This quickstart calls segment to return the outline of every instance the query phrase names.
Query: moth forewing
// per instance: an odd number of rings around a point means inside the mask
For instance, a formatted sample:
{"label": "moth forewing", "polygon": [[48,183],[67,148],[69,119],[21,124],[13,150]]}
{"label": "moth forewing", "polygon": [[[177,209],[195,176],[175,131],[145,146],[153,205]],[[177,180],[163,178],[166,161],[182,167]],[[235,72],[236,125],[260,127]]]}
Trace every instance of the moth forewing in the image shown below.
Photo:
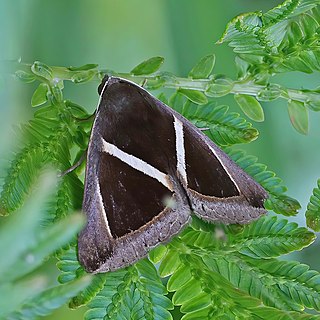
{"label": "moth forewing", "polygon": [[208,221],[220,221],[228,223],[245,223],[255,219],[265,212],[263,201],[267,196],[264,190],[211,141],[186,119],[154,97],[141,87],[129,81],[120,78],[110,77],[104,79],[99,88],[100,98],[88,148],[84,195],[83,210],[87,216],[87,225],[79,235],[78,250],[79,260],[88,272],[104,272],[125,267],[144,257],[150,249],[162,242],[168,241],[187,224],[193,211],[200,217]]}

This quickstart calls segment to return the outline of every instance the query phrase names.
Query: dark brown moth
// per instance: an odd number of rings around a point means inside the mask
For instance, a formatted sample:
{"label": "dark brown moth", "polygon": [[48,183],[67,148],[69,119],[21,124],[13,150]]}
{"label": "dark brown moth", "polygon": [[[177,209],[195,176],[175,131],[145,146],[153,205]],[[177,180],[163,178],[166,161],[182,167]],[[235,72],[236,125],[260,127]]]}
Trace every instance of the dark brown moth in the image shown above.
{"label": "dark brown moth", "polygon": [[107,76],[99,87],[100,99],[88,147],[83,209],[87,216],[87,225],[79,235],[78,254],[80,262],[88,272],[105,272],[115,270],[129,265],[144,257],[151,248],[170,239],[182,229],[190,220],[192,211],[202,219],[212,222],[218,221],[226,223],[247,223],[265,213],[263,203],[267,196],[266,191],[241,169],[206,136],[182,116],[151,95],[141,87],[124,79]]}

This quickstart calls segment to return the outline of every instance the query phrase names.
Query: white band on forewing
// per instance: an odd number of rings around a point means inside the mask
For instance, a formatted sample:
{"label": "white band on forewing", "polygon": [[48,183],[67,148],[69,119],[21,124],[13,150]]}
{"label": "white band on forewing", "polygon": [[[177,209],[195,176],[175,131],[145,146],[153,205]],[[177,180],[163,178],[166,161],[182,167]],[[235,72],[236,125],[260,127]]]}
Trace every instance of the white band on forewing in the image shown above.
{"label": "white band on forewing", "polygon": [[211,151],[215,156],[216,157],[230,179],[233,183],[237,189],[240,195],[241,192],[238,186],[233,177],[229,172],[227,167],[226,167],[224,163],[219,157],[216,153],[214,149],[209,145],[208,146]]}
{"label": "white band on forewing", "polygon": [[111,238],[112,236],[108,220],[107,219],[107,214],[106,214],[104,205],[101,193],[100,186],[99,182],[97,176],[95,179],[95,187],[97,191],[96,193],[98,204],[97,211],[101,216],[105,224],[105,228],[107,229],[108,234],[109,234]]}
{"label": "white band on forewing", "polygon": [[119,148],[112,144],[107,142],[101,137],[103,147],[103,151],[117,158],[128,165],[137,170],[157,180],[171,191],[173,191],[173,187],[169,181],[168,176],[152,166],[144,161],[119,149]]}
{"label": "white band on forewing", "polygon": [[180,174],[182,178],[185,183],[186,186],[187,184],[187,177],[185,159],[185,158],[184,135],[182,122],[180,121],[175,117],[174,118],[174,125],[176,140],[176,145],[177,165],[177,170]]}

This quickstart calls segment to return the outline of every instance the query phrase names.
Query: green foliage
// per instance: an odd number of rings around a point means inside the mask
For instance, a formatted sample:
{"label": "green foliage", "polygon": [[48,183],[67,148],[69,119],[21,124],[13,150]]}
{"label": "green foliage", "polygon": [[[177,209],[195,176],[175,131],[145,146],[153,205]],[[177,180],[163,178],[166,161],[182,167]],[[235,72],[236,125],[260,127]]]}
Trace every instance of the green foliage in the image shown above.
{"label": "green foliage", "polygon": [[[319,70],[319,62],[317,61],[318,49],[317,42],[319,37],[318,32],[319,22],[318,7],[319,1],[299,0],[286,0],[283,4],[265,13],[258,12],[240,15],[232,20],[228,25],[224,34],[219,42],[228,42],[229,44],[239,56],[250,64],[249,68],[257,73],[262,71],[270,73],[268,74],[290,71],[299,71],[309,73],[313,70]],[[258,70],[253,68],[253,64],[259,62]]]}
{"label": "green foliage", "polygon": [[31,106],[33,107],[37,107],[47,102],[47,97],[48,87],[46,84],[42,83],[41,83],[35,91],[31,99]]}
{"label": "green foliage", "polygon": [[127,268],[116,272],[107,274],[104,287],[88,305],[90,309],[85,316],[85,320],[98,319],[153,319],[166,320],[172,319],[171,313],[167,311],[173,308],[172,302],[165,295],[167,291],[165,287],[162,283],[153,264],[146,260],[142,260],[133,266]]}
{"label": "green foliage", "polygon": [[295,311],[291,317],[295,319],[304,318],[300,312],[303,306],[319,310],[320,295],[318,286],[320,275],[314,271],[309,271],[307,266],[294,262],[282,261],[272,258],[309,245],[314,239],[314,235],[305,228],[297,228],[297,224],[289,223],[285,220],[279,220],[274,217],[264,217],[251,224],[240,228],[233,226],[223,227],[208,225],[198,219],[179,236],[172,241],[162,253],[160,259],[159,274],[163,277],[170,277],[167,286],[169,291],[174,292],[173,299],[173,304],[181,306],[181,312],[186,314],[182,319],[214,319],[227,315],[232,319],[238,317],[242,319],[254,318],[258,316],[257,312],[265,319],[269,319],[268,312],[274,313],[278,317],[290,314],[283,311]]}
{"label": "green foliage", "polygon": [[215,62],[215,56],[213,55],[208,55],[201,59],[193,68],[190,72],[188,76],[193,79],[200,79],[209,77],[213,69]]}
{"label": "green foliage", "polygon": [[35,75],[39,77],[48,81],[51,81],[53,77],[53,71],[50,67],[43,63],[38,61],[35,61],[33,65],[31,66],[31,70],[33,73]]}
{"label": "green foliage", "polygon": [[306,216],[307,225],[314,230],[318,232],[320,231],[320,178],[317,182],[317,187],[313,189],[313,193],[311,196],[307,207]]}
{"label": "green foliage", "polygon": [[257,122],[261,122],[264,121],[264,113],[262,108],[260,104],[254,97],[246,95],[238,94],[237,93],[234,97],[236,102],[237,102],[241,109],[245,114],[248,117],[253,120]]}
{"label": "green foliage", "polygon": [[232,230],[229,234],[229,240],[230,242],[237,252],[253,258],[270,258],[279,256],[300,249],[305,246],[307,246],[315,240],[315,234],[306,230],[308,229],[300,227],[295,223],[290,223],[286,220],[279,220],[275,217],[264,217],[247,226],[239,233],[238,230]]}
{"label": "green foliage", "polygon": [[234,84],[232,80],[224,77],[217,76],[212,79],[208,84],[206,88],[205,93],[208,97],[215,97],[215,98],[224,96],[232,92]]}
{"label": "green foliage", "polygon": [[[275,216],[266,216],[246,226],[209,224],[195,218],[190,226],[168,244],[159,246],[150,252],[149,257],[125,269],[110,273],[94,275],[90,282],[78,262],[75,234],[83,224],[82,217],[69,213],[81,207],[83,188],[81,167],[60,178],[53,193],[45,196],[41,191],[31,202],[24,205],[43,166],[52,166],[62,172],[78,161],[87,148],[92,119],[84,108],[63,98],[64,80],[77,84],[100,79],[106,74],[120,76],[144,85],[148,89],[171,88],[176,91],[168,100],[162,92],[160,98],[202,130],[207,136],[226,151],[233,160],[266,189],[269,195],[264,207],[277,213],[288,216],[295,215],[300,208],[298,201],[285,194],[287,190],[280,179],[255,157],[233,148],[235,144],[248,143],[258,138],[259,131],[243,117],[217,102],[218,98],[232,93],[243,113],[253,121],[264,121],[264,112],[260,103],[280,99],[286,100],[291,121],[295,129],[304,134],[308,133],[308,110],[320,111],[320,90],[292,89],[269,81],[277,73],[296,71],[308,73],[320,70],[319,31],[319,0],[289,0],[268,12],[243,14],[230,22],[220,42],[226,42],[235,50],[237,73],[236,79],[214,74],[215,55],[206,55],[193,67],[185,79],[159,70],[164,61],[163,57],[154,57],[144,61],[128,73],[121,74],[108,70],[100,70],[96,64],[88,64],[78,67],[52,67],[37,61],[33,65],[19,64],[15,76],[26,83],[38,81],[39,85],[31,99],[31,105],[37,108],[31,121],[16,128],[19,143],[6,175],[0,196],[0,215],[10,215],[0,234],[0,251],[9,253],[0,262],[0,269],[3,280],[0,284],[0,309],[6,319],[32,319],[48,313],[68,301],[71,308],[87,305],[86,319],[172,319],[175,312],[180,310],[183,320],[198,319],[319,319],[320,303],[319,274],[302,263],[281,260],[281,255],[303,249],[314,241],[315,235],[306,229]],[[54,251],[58,260],[57,266],[60,270],[59,285],[50,289],[37,274],[29,275]],[[319,231],[319,213],[320,195],[319,186],[313,190],[306,215],[308,226]],[[27,218],[13,212],[22,206]],[[317,315],[309,315],[304,308],[314,309]],[[46,212],[41,217],[41,228],[38,221],[40,211]]]}
{"label": "green foliage", "polygon": [[258,136],[258,131],[252,127],[252,124],[248,122],[237,113],[228,111],[229,107],[225,105],[217,106],[213,103],[208,104],[204,106],[199,106],[190,102],[190,100],[185,101],[180,94],[180,90],[169,98],[168,104],[174,109],[180,113],[199,128],[205,130],[205,132],[217,145],[224,146],[233,145],[239,143],[247,143],[255,140]]}
{"label": "green foliage", "polygon": [[288,106],[288,111],[290,120],[295,129],[299,132],[303,134],[307,134],[308,132],[308,110],[305,105],[301,102],[292,100],[293,101],[289,101]]}
{"label": "green foliage", "polygon": [[132,74],[137,76],[142,75],[148,75],[153,73],[157,71],[163,63],[164,61],[165,60],[161,57],[153,57],[141,63],[132,70],[131,73]]}
{"label": "green foliage", "polygon": [[227,149],[225,150],[232,159],[243,169],[265,188],[266,191],[268,191],[269,197],[265,202],[265,207],[270,210],[272,210],[276,213],[281,214],[288,216],[296,215],[298,210],[300,209],[300,205],[298,201],[284,194],[288,188],[282,185],[282,180],[276,176],[274,172],[267,170],[267,166],[263,164],[258,163],[256,157],[248,155],[243,151],[237,150]]}
{"label": "green foliage", "polygon": [[178,92],[187,97],[190,101],[200,105],[204,105],[208,103],[208,100],[204,93],[201,92],[196,90],[183,89],[179,89],[179,91]]}
{"label": "green foliage", "polygon": [[[0,198],[0,214],[6,215],[20,207],[25,197],[28,193],[33,182],[42,167],[46,164],[50,164],[55,166],[62,171],[68,169],[71,165],[70,161],[71,159],[70,150],[76,143],[83,151],[85,148],[85,140],[81,145],[76,139],[80,136],[86,137],[87,133],[83,129],[78,127],[76,117],[88,115],[81,107],[71,103],[64,103],[62,104],[54,104],[45,106],[35,112],[34,118],[27,124],[22,126],[17,130],[21,143],[24,147],[16,153],[15,157],[11,164],[3,186]],[[71,209],[79,209],[81,205],[81,200],[78,195],[82,193],[82,184],[75,174],[76,173],[72,173],[63,177],[57,190],[57,194],[53,217],[64,215]]]}
{"label": "green foliage", "polygon": [[55,309],[60,307],[71,297],[87,286],[90,282],[90,277],[86,276],[75,280],[63,286],[49,287],[49,277],[41,272],[35,270],[43,263],[44,259],[69,242],[83,226],[84,222],[84,217],[79,214],[74,214],[47,227],[39,227],[40,220],[43,219],[45,204],[55,181],[47,175],[38,188],[33,192],[33,196],[29,199],[20,211],[13,213],[1,227],[0,238],[0,248],[1,252],[5,253],[5,259],[1,259],[0,264],[1,279],[0,284],[0,292],[1,296],[0,309],[0,319],[33,319],[50,313]]}
{"label": "green foliage", "polygon": [[[75,245],[74,245],[64,248],[58,255],[59,260],[56,266],[61,270],[61,274],[58,279],[60,283],[65,284],[72,282],[77,278],[85,274],[84,270],[79,264],[77,257]],[[99,274],[94,276],[89,286],[86,287],[84,291],[80,292],[77,296],[72,297],[69,303],[69,308],[76,308],[85,304],[89,302],[103,287],[106,280],[106,274]]]}
{"label": "green foliage", "polygon": [[319,30],[320,22],[319,0],[286,0],[283,4],[265,13],[260,12],[243,14],[233,19],[228,25],[219,43],[227,42],[237,55],[238,76],[240,81],[254,84],[261,85],[261,90],[257,87],[254,93],[257,99],[263,101],[275,99],[280,97],[288,100],[288,108],[290,119],[295,129],[302,134],[306,134],[308,130],[308,108],[319,112],[319,103],[318,90],[307,90],[302,94],[269,82],[271,77],[279,73],[295,71],[310,73],[320,70]]}

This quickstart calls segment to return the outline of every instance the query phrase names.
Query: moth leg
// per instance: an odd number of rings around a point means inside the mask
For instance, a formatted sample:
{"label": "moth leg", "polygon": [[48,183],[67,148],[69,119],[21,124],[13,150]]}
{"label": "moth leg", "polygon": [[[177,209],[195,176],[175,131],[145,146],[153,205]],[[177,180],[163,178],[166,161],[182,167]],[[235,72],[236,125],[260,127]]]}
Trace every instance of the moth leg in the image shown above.
{"label": "moth leg", "polygon": [[148,79],[146,78],[145,78],[142,83],[141,86],[141,87],[145,87],[145,86],[147,83]]}
{"label": "moth leg", "polygon": [[79,159],[76,163],[66,170],[58,174],[58,177],[63,177],[69,173],[73,171],[81,165],[85,159],[87,155],[87,150],[85,150]]}
{"label": "moth leg", "polygon": [[79,122],[85,122],[90,121],[95,118],[96,114],[97,111],[96,110],[93,114],[85,118],[80,118],[73,116],[71,117],[74,119]]}

